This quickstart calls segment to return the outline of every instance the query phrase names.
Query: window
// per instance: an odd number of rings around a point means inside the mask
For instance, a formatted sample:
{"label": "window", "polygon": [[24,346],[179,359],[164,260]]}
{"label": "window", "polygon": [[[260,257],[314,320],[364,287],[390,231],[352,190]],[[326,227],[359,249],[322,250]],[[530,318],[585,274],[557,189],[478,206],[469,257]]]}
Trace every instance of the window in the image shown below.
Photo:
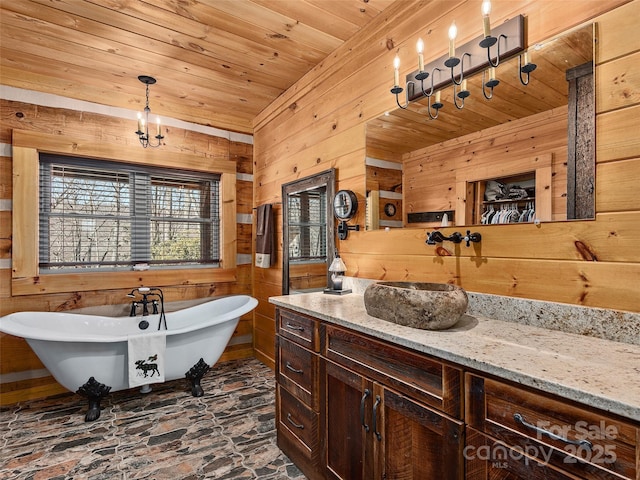
{"label": "window", "polygon": [[40,231],[39,246],[40,268],[51,270],[102,269],[123,269],[137,263],[168,266],[203,265],[220,267],[220,176],[151,167],[134,166],[112,162],[44,154],[40,154]]}
{"label": "window", "polygon": [[309,262],[318,261],[325,262],[327,254],[327,221],[326,217],[327,205],[327,198],[326,187],[291,194],[287,196],[288,206],[289,244],[289,258],[291,262]]}

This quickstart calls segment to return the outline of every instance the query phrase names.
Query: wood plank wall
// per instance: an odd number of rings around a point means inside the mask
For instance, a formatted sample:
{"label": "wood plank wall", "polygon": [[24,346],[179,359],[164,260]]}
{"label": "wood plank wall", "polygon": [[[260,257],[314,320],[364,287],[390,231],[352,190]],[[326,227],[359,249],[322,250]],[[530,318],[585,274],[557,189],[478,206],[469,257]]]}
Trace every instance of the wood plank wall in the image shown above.
{"label": "wood plank wall", "polygon": [[[407,213],[429,211],[456,210],[456,201],[465,203],[465,198],[457,198],[456,183],[512,175],[500,172],[506,169],[517,173],[532,172],[536,169],[535,160],[546,154],[552,157],[552,183],[549,191],[552,202],[553,220],[567,220],[567,109],[562,107],[514,121],[409,153],[404,156],[404,196]],[[415,226],[432,228],[435,224]],[[471,210],[471,198],[467,204]]]}
{"label": "wood plank wall", "polygon": [[[84,139],[90,142],[130,145],[138,144],[134,134],[134,121],[103,115],[5,100],[0,100],[0,113],[3,122],[0,128],[0,143],[11,145],[13,128]],[[0,268],[0,316],[16,311],[32,310],[41,311],[60,311],[90,306],[127,303],[124,295],[133,287],[127,284],[116,290],[74,291],[72,286],[67,292],[47,295],[28,295],[12,296],[11,288],[12,186],[12,156],[0,156],[0,202],[4,206],[0,211],[0,259],[4,268]],[[253,203],[253,145],[231,140],[227,138],[166,126],[165,145],[161,149],[166,155],[186,153],[206,158],[229,159],[236,161],[236,213],[247,220],[251,218]],[[238,265],[236,272],[237,280],[232,282],[212,282],[189,285],[168,285],[163,281],[162,287],[166,301],[174,301],[230,294],[250,294],[252,287],[252,265],[247,261]],[[0,333],[0,375],[20,373],[26,378],[25,372],[41,370],[43,366],[23,339]],[[37,398],[66,391],[51,377],[38,375],[37,378],[22,379],[0,384],[0,406],[31,398]],[[248,314],[240,321],[232,339],[221,360],[253,357],[252,334],[252,314]],[[252,252],[252,220],[237,223],[237,254],[250,259]],[[153,270],[149,270],[146,280],[153,286]]]}
{"label": "wood plank wall", "polygon": [[[499,225],[478,227],[484,240],[470,248],[456,247],[450,256],[437,256],[435,248],[425,245],[425,229],[412,229],[351,232],[348,239],[337,244],[350,275],[376,279],[451,282],[473,291],[640,312],[640,198],[637,194],[640,171],[640,38],[635,19],[640,17],[640,0],[629,2],[619,0],[595,1],[493,0],[491,22],[495,25],[516,14],[526,15],[530,45],[593,19],[599,24],[596,58],[597,127],[596,220],[508,226]],[[479,33],[480,23],[477,2],[459,0],[448,2],[398,1],[280,97],[256,119],[254,124],[255,204],[280,201],[280,184],[333,167],[337,169],[338,189],[353,189],[364,206],[365,178],[365,122],[394,107],[395,101],[389,91],[393,79],[392,60],[397,52],[401,59],[401,77],[415,68],[415,42],[423,35],[429,48],[426,62],[447,53],[447,29],[455,18],[462,44]],[[273,362],[274,310],[267,297],[280,294],[281,272],[278,265],[255,276],[254,295],[260,300],[254,333],[256,356]],[[364,225],[364,209],[360,209],[356,222]]]}

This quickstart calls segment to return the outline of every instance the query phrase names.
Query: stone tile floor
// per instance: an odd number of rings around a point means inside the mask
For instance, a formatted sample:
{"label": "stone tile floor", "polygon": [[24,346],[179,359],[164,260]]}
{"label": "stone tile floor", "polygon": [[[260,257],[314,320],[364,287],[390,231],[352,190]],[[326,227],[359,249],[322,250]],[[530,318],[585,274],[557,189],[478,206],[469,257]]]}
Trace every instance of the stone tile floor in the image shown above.
{"label": "stone tile floor", "polygon": [[205,396],[198,398],[192,397],[186,380],[178,380],[154,386],[150,394],[142,395],[135,389],[111,393],[102,403],[102,414],[96,422],[84,423],[87,400],[75,393],[6,407],[0,410],[0,479],[32,480],[49,479],[57,480],[166,479],[176,480],[223,479],[305,480],[304,476],[276,446],[275,421],[275,380],[273,371],[255,359],[217,363],[202,380]]}

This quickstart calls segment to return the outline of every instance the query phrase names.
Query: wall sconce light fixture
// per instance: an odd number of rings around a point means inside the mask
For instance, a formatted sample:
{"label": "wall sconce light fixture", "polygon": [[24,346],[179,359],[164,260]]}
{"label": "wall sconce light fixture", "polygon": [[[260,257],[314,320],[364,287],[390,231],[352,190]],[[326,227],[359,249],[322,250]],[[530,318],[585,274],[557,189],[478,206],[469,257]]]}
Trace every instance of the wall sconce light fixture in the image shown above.
{"label": "wall sconce light fixture", "polygon": [[156,84],[156,79],[153,77],[145,75],[138,76],[139,81],[146,85],[146,102],[144,110],[142,113],[138,113],[138,130],[135,132],[138,137],[141,144],[144,148],[151,147],[157,147],[161,145],[161,140],[165,137],[161,135],[161,125],[160,118],[157,116],[156,125],[156,134],[153,138],[157,140],[152,143],[149,131],[149,116],[150,112],[149,101],[149,85]]}
{"label": "wall sconce light fixture", "polygon": [[[428,97],[427,108],[430,119],[437,119],[439,110],[444,106],[441,102],[440,90],[445,86],[453,85],[453,98],[456,108],[460,109],[464,108],[464,100],[472,94],[467,88],[466,76],[481,70],[483,71],[482,87],[484,96],[488,101],[493,97],[494,89],[500,83],[495,74],[500,61],[519,54],[519,75],[522,85],[528,85],[531,73],[536,69],[536,65],[532,63],[530,54],[525,47],[525,38],[524,17],[520,15],[508,20],[492,30],[490,24],[491,0],[484,0],[482,4],[483,34],[461,46],[458,50],[463,53],[456,55],[456,40],[458,32],[455,22],[450,26],[448,34],[449,40],[448,54],[424,65],[424,51],[425,45],[422,39],[418,40],[416,47],[418,55],[418,70],[406,76],[405,86],[401,86],[399,80],[399,70],[400,60],[397,54],[394,60],[394,84],[390,91],[395,95],[397,106],[405,110],[411,101],[424,97]],[[405,100],[402,105],[398,97],[405,91]],[[430,86],[425,89],[425,82],[430,76]],[[490,51],[496,45],[495,52]],[[459,64],[459,73],[455,71]],[[524,60],[521,56],[524,51]]]}

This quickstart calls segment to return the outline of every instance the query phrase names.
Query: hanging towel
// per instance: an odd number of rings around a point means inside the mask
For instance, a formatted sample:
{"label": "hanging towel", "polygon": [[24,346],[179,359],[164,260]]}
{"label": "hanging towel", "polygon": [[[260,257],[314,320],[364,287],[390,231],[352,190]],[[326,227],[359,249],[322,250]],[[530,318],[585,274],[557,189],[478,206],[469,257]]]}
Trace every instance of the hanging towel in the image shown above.
{"label": "hanging towel", "polygon": [[165,381],[165,364],[166,332],[151,332],[142,334],[128,336],[128,375],[130,388],[153,383],[160,383]]}
{"label": "hanging towel", "polygon": [[275,244],[274,237],[275,233],[272,204],[264,204],[257,208],[256,252],[255,263],[255,267],[268,268],[275,263]]}

